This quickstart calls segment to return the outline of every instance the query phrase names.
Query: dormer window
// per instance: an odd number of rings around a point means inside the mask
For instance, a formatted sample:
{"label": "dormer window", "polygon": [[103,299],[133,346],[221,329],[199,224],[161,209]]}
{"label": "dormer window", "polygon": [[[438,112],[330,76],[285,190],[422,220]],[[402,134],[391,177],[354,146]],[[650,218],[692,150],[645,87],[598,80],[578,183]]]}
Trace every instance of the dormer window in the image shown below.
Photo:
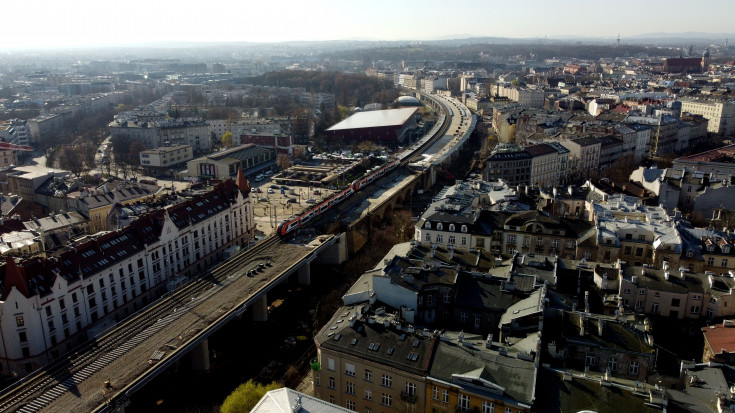
{"label": "dormer window", "polygon": [[462,233],[467,233],[467,229],[468,230],[466,225],[462,225],[461,230]]}
{"label": "dormer window", "polygon": [[689,258],[693,257],[693,252],[692,250],[688,250],[686,254],[687,257]]}
{"label": "dormer window", "polygon": [[723,253],[728,254],[730,253],[730,246],[727,245],[722,248]]}
{"label": "dormer window", "polygon": [[455,225],[453,224],[449,224],[449,230],[450,232],[454,232],[455,230]]}
{"label": "dormer window", "polygon": [[431,223],[427,221],[425,224],[425,228],[427,229],[431,229]]}
{"label": "dormer window", "polygon": [[437,230],[442,231],[443,229],[443,225],[442,223],[438,223],[437,226]]}
{"label": "dormer window", "polygon": [[707,248],[707,249],[709,252],[713,252],[714,250],[714,245],[709,245]]}

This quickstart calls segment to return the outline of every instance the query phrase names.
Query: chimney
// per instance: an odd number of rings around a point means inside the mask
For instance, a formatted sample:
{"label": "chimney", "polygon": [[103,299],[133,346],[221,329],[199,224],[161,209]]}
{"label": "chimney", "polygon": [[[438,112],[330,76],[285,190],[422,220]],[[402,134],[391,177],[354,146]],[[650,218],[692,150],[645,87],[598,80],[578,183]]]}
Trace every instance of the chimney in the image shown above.
{"label": "chimney", "polygon": [[493,334],[488,334],[486,342],[486,348],[491,349],[492,348],[493,340]]}
{"label": "chimney", "polygon": [[450,245],[448,248],[449,250],[449,258],[451,261],[454,257],[454,247]]}
{"label": "chimney", "polygon": [[600,338],[603,334],[604,326],[604,322],[602,318],[601,318],[599,319],[598,320],[598,336],[600,336]]}

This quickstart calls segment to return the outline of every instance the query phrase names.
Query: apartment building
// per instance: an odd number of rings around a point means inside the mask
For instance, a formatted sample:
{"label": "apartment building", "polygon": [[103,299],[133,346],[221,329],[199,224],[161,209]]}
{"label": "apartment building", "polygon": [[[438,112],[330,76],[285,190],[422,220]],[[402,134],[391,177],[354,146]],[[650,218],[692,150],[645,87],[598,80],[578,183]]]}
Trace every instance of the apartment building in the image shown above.
{"label": "apartment building", "polygon": [[208,192],[197,194],[181,203],[141,216],[125,228],[109,232],[47,258],[35,258],[17,261],[11,257],[0,269],[3,279],[0,306],[0,332],[4,338],[0,351],[0,373],[5,374],[26,374],[59,357],[86,339],[85,333],[113,320],[120,320],[165,293],[171,285],[185,281],[187,277],[219,261],[226,248],[248,242],[254,235],[254,225],[247,181],[240,174],[237,185],[231,179],[219,184]]}
{"label": "apartment building", "polygon": [[386,312],[385,308],[371,309],[369,305],[341,307],[314,338],[317,348],[317,363],[311,370],[315,397],[354,411],[390,412],[395,411],[425,411],[426,377],[438,338],[437,334],[424,330],[418,330],[409,325],[404,325],[393,315]]}
{"label": "apartment building", "polygon": [[559,174],[560,170],[559,161],[559,153],[557,149],[551,146],[544,144],[536,144],[538,145],[526,146],[525,151],[531,156],[530,180],[530,184],[536,187],[547,187],[559,185]]}
{"label": "apartment building", "polygon": [[681,111],[702,116],[708,120],[707,127],[708,132],[724,135],[732,135],[735,131],[735,100],[719,98],[697,97],[687,97],[680,99],[682,106]]}
{"label": "apartment building", "polygon": [[558,217],[542,211],[534,210],[516,213],[507,218],[503,227],[503,239],[502,252],[511,255],[517,253],[515,252],[554,255],[565,258],[574,258],[577,254],[577,239],[586,237],[590,231],[594,231],[594,225],[578,220]]}
{"label": "apartment building", "polygon": [[174,166],[183,164],[194,158],[192,148],[190,145],[170,145],[172,146],[167,146],[141,151],[139,155],[140,159],[140,164],[145,168],[170,168]]}
{"label": "apartment building", "polygon": [[584,137],[575,139],[560,141],[561,145],[568,149],[572,158],[570,165],[570,172],[585,177],[596,172],[599,166],[601,146],[601,142],[597,139],[593,137]]}
{"label": "apartment building", "polygon": [[485,181],[492,181],[501,180],[512,186],[530,184],[531,172],[531,165],[532,161],[529,153],[525,151],[509,151],[505,152],[497,152],[488,158],[485,169]]}
{"label": "apartment building", "polygon": [[735,297],[732,293],[735,281],[730,274],[724,276],[711,273],[690,272],[685,268],[676,269],[667,265],[659,268],[648,266],[623,266],[621,274],[618,294],[622,301],[623,305],[641,313],[657,315],[677,319],[694,319],[733,316],[735,312]]}

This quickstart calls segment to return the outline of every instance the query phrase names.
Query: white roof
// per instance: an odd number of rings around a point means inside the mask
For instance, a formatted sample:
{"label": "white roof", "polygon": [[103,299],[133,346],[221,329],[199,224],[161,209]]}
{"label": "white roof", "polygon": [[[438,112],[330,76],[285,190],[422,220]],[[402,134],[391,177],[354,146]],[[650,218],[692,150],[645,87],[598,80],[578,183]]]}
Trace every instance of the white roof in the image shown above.
{"label": "white roof", "polygon": [[[347,409],[299,392],[288,388],[283,388],[270,391],[269,390],[250,412],[253,413],[287,413],[332,412],[346,413],[351,411]],[[300,404],[300,408],[297,408],[298,404]]]}

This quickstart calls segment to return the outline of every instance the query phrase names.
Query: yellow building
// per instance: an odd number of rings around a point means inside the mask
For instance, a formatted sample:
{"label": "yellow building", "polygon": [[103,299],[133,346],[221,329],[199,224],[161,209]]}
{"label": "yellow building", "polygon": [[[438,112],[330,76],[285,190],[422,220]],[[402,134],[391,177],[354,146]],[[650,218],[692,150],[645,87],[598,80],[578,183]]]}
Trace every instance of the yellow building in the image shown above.
{"label": "yellow building", "polygon": [[481,337],[454,332],[446,332],[440,337],[426,381],[426,413],[476,412],[481,413],[508,413],[529,412],[534,401],[537,370],[535,363],[537,355],[537,335],[532,335],[513,346],[500,347],[498,343],[492,343],[492,335],[489,343]]}

